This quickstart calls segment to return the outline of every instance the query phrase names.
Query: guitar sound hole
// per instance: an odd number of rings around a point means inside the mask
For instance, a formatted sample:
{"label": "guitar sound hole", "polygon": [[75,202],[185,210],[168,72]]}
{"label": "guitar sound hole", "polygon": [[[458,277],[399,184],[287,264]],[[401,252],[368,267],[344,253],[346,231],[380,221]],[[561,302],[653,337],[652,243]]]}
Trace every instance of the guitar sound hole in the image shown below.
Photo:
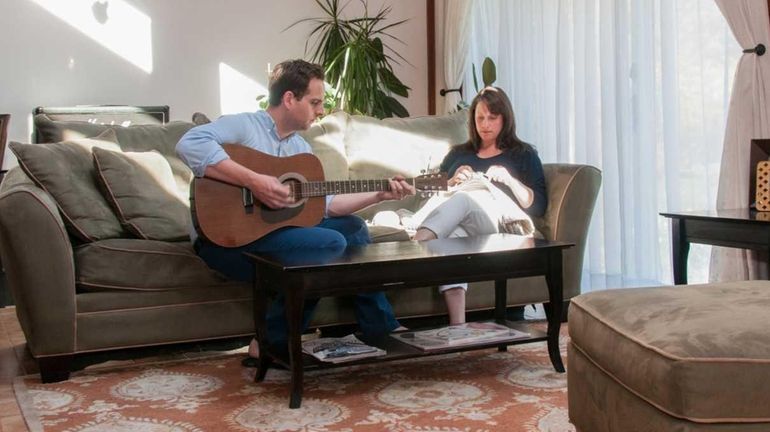
{"label": "guitar sound hole", "polygon": [[298,207],[303,205],[306,200],[301,194],[301,188],[302,182],[295,178],[290,178],[286,179],[282,179],[282,184],[286,185],[290,187],[290,196],[293,200],[295,202],[287,207],[292,208]]}
{"label": "guitar sound hole", "polygon": [[263,206],[261,210],[261,215],[263,220],[268,223],[280,223],[298,216],[303,210],[307,198],[301,198],[301,184],[305,179],[300,175],[293,173],[286,173],[278,179],[283,184],[289,186],[291,190],[290,194],[294,199],[294,203],[282,209],[273,209]]}

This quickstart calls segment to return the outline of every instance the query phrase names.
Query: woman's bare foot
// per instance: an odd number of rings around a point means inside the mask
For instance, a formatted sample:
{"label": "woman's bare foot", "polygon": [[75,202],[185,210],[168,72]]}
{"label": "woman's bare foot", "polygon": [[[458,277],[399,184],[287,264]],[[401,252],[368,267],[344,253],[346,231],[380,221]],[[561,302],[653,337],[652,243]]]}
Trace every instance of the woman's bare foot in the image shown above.
{"label": "woman's bare foot", "polygon": [[256,368],[259,364],[259,347],[256,339],[251,339],[248,350],[248,356],[242,359],[241,363],[243,367],[251,367]]}
{"label": "woman's bare foot", "polygon": [[259,358],[259,347],[258,343],[255,338],[250,341],[248,352],[249,357],[255,358]]}

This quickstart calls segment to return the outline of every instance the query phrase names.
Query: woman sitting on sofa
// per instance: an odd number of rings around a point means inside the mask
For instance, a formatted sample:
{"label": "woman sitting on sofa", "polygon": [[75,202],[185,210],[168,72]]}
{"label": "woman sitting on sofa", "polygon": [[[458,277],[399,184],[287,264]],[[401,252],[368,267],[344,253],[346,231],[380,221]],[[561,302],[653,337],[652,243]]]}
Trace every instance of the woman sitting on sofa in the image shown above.
{"label": "woman sitting on sofa", "polygon": [[[530,216],[543,216],[547,206],[546,186],[542,164],[534,147],[517,138],[514,114],[510,100],[502,89],[495,87],[485,87],[473,100],[470,107],[469,132],[470,141],[452,148],[440,165],[440,171],[449,173],[449,193],[432,198],[414,217],[420,222],[413,239],[422,240],[451,237],[460,237],[507,232],[531,237],[535,232]],[[445,297],[451,325],[465,322],[465,292],[468,284],[453,284],[439,287]]]}

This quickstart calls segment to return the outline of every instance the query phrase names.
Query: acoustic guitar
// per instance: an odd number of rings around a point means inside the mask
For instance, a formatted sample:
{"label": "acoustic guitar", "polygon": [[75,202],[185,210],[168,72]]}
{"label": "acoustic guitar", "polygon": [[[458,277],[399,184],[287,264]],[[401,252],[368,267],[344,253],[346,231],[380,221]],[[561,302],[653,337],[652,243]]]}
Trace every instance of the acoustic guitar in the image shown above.
{"label": "acoustic guitar", "polygon": [[[390,189],[389,180],[353,180],[325,181],[323,169],[319,159],[308,153],[285,157],[275,157],[244,146],[226,143],[223,147],[232,160],[256,172],[273,176],[290,188],[294,203],[288,207],[280,209],[272,209],[260,203],[248,188],[210,178],[196,178],[191,189],[191,205],[193,222],[199,235],[212,243],[226,247],[239,247],[250,243],[282,227],[291,226],[309,227],[318,224],[323,218],[325,211],[325,196],[365,192],[385,191]],[[405,179],[419,191],[430,193],[447,189],[447,173],[436,173]]]}

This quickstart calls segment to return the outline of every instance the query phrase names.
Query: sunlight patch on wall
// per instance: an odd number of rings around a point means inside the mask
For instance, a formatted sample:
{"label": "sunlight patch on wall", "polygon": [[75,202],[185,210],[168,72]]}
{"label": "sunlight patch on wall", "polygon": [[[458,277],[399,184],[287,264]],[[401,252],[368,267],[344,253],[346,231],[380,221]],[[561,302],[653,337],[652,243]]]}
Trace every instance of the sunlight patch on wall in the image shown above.
{"label": "sunlight patch on wall", "polygon": [[123,0],[30,0],[103,46],[131,63],[147,73],[151,73],[153,69],[152,48],[151,18]]}
{"label": "sunlight patch on wall", "polygon": [[220,62],[219,66],[220,84],[220,100],[221,114],[228,114],[244,112],[252,112],[258,110],[258,104],[256,97],[260,95],[267,95],[268,92],[266,87],[259,83],[225,63]]}

